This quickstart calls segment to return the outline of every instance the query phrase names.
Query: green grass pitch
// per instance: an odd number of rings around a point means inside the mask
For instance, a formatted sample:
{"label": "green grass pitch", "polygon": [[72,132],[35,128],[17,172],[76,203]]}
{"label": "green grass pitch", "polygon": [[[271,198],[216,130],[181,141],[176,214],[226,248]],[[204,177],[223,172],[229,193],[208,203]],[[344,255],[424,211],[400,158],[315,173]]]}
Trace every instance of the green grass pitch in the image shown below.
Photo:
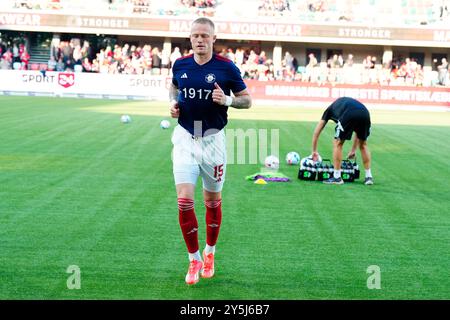
{"label": "green grass pitch", "polygon": [[[331,186],[297,180],[297,168],[284,164],[284,155],[291,150],[304,156],[310,153],[312,131],[323,110],[302,108],[298,106],[273,108],[255,106],[249,110],[230,109],[230,121],[227,128],[280,129],[281,172],[291,177],[293,182],[256,185],[243,178],[260,170],[260,165],[229,165],[223,195],[223,221],[216,254],[216,276],[190,288],[183,282],[187,266],[187,254],[178,223],[177,203],[171,168],[171,135],[175,120],[169,130],[161,130],[158,123],[169,116],[164,103],[26,97],[0,97],[0,299],[309,299],[450,299],[450,213],[449,198],[450,112],[372,111],[373,127],[369,143],[373,156],[374,186],[366,187],[361,181],[341,186]],[[69,290],[66,283],[70,274],[65,272],[69,265],[78,265],[81,271],[81,290]],[[381,289],[367,289],[367,267],[375,264],[381,269]],[[196,198],[196,211],[200,226],[199,234],[201,249],[205,240],[204,210],[199,186]],[[329,124],[321,138],[319,150],[323,156],[330,157],[333,125]],[[132,123],[126,126],[119,121],[121,113],[131,114]]]}

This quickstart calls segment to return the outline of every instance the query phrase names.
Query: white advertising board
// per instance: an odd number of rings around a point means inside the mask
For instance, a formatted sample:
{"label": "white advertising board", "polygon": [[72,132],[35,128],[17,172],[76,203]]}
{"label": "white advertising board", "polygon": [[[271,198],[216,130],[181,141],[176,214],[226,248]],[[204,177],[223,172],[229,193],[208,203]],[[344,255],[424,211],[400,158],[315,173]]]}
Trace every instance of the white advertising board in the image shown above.
{"label": "white advertising board", "polygon": [[116,74],[83,73],[55,72],[26,71],[7,70],[0,70],[0,91],[4,94],[27,94],[32,95],[69,96],[117,98],[163,100],[168,100],[168,91],[167,86],[170,80],[167,76],[135,75]]}

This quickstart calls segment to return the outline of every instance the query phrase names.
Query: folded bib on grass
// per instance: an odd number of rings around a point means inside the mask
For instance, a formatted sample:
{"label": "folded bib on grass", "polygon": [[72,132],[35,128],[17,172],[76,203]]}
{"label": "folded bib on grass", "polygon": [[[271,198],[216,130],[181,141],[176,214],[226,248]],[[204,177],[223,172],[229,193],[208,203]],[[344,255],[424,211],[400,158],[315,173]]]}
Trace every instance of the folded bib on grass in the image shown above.
{"label": "folded bib on grass", "polygon": [[264,181],[283,182],[289,182],[290,178],[280,172],[259,172],[248,176],[244,179],[249,180],[254,180],[263,179]]}

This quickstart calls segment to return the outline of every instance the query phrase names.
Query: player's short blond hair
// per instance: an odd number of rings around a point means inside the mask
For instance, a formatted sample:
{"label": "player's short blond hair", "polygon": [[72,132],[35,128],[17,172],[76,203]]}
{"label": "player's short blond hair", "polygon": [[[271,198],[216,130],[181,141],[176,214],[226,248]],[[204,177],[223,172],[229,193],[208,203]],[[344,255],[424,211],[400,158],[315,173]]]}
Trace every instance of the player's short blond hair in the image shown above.
{"label": "player's short blond hair", "polygon": [[215,29],[215,25],[214,25],[213,21],[208,18],[204,17],[199,17],[201,18],[198,18],[194,21],[193,21],[192,25],[197,24],[206,24],[210,26],[212,29],[214,34]]}

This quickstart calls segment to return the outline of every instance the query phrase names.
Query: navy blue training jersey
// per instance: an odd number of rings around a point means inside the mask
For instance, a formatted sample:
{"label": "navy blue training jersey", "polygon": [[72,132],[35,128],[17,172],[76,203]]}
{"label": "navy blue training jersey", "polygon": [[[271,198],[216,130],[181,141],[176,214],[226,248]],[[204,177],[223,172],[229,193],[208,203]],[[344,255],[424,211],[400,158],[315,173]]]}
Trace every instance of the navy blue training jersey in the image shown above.
{"label": "navy blue training jersey", "polygon": [[227,123],[227,113],[228,107],[214,103],[212,99],[212,93],[215,88],[214,84],[216,81],[226,95],[230,95],[232,91],[236,93],[245,90],[246,86],[240,74],[239,70],[232,61],[221,56],[213,54],[212,59],[205,64],[200,65],[195,62],[193,55],[180,58],[176,60],[172,69],[173,73],[172,83],[179,89],[178,102],[180,109],[180,114],[178,119],[178,123],[193,135],[199,135],[199,132],[194,132],[194,121],[202,121],[202,137],[207,130],[212,129],[222,130]]}
{"label": "navy blue training jersey", "polygon": [[321,119],[327,121],[331,119],[336,123],[341,120],[346,113],[350,114],[355,111],[363,111],[368,113],[367,109],[362,103],[355,99],[348,97],[341,97],[334,101],[324,112]]}

